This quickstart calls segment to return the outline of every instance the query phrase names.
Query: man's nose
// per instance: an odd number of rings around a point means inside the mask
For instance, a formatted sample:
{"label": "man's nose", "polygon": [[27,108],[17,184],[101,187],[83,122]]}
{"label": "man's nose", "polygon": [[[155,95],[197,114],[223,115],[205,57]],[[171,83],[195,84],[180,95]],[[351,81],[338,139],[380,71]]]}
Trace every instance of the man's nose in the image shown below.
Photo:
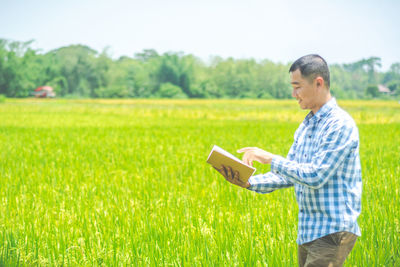
{"label": "man's nose", "polygon": [[297,94],[295,89],[293,89],[292,92],[292,97],[296,98]]}

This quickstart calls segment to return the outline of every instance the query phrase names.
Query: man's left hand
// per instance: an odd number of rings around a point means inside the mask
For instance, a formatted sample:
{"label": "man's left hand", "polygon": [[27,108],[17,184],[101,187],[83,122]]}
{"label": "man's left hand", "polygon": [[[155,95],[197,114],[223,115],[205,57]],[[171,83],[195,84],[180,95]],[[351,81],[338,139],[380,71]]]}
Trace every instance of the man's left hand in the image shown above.
{"label": "man's left hand", "polygon": [[226,166],[222,165],[220,169],[216,167],[213,166],[213,168],[217,170],[227,181],[231,183],[244,188],[248,188],[250,185],[250,183],[249,182],[245,182],[240,179],[240,175],[238,171],[234,171],[231,166]]}
{"label": "man's left hand", "polygon": [[244,147],[246,148],[242,148],[237,151],[239,153],[244,153],[242,161],[246,164],[252,166],[253,166],[253,161],[255,161],[259,162],[263,164],[271,164],[273,156],[275,156],[273,154],[256,147]]}

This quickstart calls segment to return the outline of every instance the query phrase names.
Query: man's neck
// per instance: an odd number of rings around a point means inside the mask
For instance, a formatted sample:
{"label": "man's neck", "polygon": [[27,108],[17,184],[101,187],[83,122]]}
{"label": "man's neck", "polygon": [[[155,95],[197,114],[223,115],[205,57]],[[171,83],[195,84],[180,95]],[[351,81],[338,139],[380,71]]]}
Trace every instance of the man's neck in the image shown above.
{"label": "man's neck", "polygon": [[320,108],[324,105],[330,100],[332,99],[332,97],[329,91],[328,92],[328,93],[321,97],[321,98],[318,102],[315,107],[311,109],[314,115],[315,114],[316,114]]}

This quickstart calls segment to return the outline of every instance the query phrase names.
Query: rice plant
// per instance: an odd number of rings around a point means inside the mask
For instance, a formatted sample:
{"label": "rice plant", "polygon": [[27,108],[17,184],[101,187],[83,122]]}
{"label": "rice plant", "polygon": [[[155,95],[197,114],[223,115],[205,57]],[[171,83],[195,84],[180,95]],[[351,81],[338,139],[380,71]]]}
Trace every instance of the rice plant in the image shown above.
{"label": "rice plant", "polygon": [[[265,195],[256,194],[229,184],[205,162],[211,147],[216,144],[233,153],[239,148],[246,146],[256,146],[277,154],[286,155],[293,139],[294,132],[307,112],[299,109],[295,101],[252,100],[24,100],[7,99],[0,107],[0,266],[194,266],[297,266],[297,207],[293,189],[286,189]],[[362,213],[359,219],[362,233],[347,261],[346,266],[400,266],[399,180],[400,174],[400,106],[397,102],[339,101],[340,105],[354,117],[360,130],[363,183]],[[267,172],[270,167],[255,163],[258,173]]]}

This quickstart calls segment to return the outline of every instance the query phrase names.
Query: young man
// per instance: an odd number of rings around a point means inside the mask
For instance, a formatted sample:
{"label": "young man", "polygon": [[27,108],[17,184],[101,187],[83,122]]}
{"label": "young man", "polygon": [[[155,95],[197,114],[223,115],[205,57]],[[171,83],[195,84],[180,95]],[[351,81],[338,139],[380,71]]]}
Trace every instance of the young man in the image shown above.
{"label": "young man", "polygon": [[294,141],[286,158],[272,154],[259,148],[251,147],[242,148],[237,152],[244,153],[243,161],[251,166],[254,160],[264,164],[271,164],[271,172],[253,176],[245,183],[241,181],[237,173],[228,166],[224,166],[218,170],[229,182],[259,193],[269,193],[277,189],[294,186],[297,202],[299,206],[298,225],[298,256],[299,266],[342,266],[346,258],[352,249],[360,232],[357,220],[361,210],[361,192],[362,188],[358,130],[352,118],[336,104],[335,100],[330,93],[330,78],[329,71],[326,61],[318,55],[307,55],[295,61],[290,68],[291,82],[293,89],[292,96],[296,98],[302,109],[310,109],[309,113],[294,134]]}

